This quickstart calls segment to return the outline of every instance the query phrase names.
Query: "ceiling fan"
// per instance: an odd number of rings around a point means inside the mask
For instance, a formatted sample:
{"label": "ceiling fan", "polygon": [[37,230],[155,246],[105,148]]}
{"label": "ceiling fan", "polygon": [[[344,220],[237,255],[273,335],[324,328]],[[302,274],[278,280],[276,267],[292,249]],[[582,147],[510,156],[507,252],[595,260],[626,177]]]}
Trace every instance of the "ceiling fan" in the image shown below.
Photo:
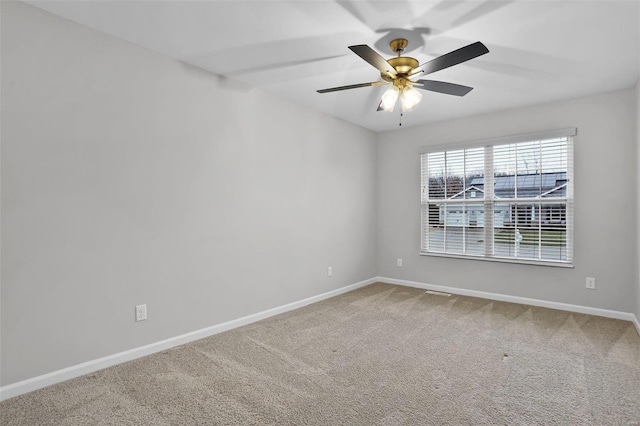
{"label": "ceiling fan", "polygon": [[377,81],[317,90],[318,94],[372,86],[391,85],[384,93],[377,110],[393,111],[398,98],[401,102],[402,112],[410,111],[420,102],[422,95],[415,88],[458,96],[464,96],[474,88],[466,86],[434,80],[410,80],[415,76],[422,73],[429,74],[461,63],[485,54],[489,52],[486,46],[480,42],[476,42],[438,57],[421,65],[414,58],[400,55],[408,44],[408,40],[401,38],[390,41],[391,50],[397,53],[397,57],[386,60],[366,44],[349,46],[351,50],[367,62],[379,70],[383,81]]}

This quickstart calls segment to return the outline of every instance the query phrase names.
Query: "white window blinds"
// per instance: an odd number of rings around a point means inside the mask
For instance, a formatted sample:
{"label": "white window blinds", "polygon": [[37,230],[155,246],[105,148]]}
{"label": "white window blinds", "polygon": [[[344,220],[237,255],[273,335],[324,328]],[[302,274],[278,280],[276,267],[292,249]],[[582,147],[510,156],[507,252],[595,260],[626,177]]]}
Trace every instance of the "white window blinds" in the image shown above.
{"label": "white window blinds", "polygon": [[501,260],[552,263],[568,265],[572,263],[573,195],[572,138],[576,129],[566,129],[561,136],[535,140],[523,140],[519,137],[517,142],[496,141],[460,149],[432,151],[421,154],[422,183],[421,212],[422,221],[421,250],[422,254],[435,254]]}

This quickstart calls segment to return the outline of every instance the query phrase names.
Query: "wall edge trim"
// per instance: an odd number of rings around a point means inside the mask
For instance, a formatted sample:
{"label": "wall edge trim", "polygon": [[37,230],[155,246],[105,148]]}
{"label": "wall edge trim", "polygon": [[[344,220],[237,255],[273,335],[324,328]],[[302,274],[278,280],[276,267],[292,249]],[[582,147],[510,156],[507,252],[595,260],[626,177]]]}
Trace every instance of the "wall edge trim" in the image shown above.
{"label": "wall edge trim", "polygon": [[632,322],[634,323],[636,330],[638,333],[639,336],[640,334],[640,321],[636,315],[632,314],[633,315],[633,319]]}

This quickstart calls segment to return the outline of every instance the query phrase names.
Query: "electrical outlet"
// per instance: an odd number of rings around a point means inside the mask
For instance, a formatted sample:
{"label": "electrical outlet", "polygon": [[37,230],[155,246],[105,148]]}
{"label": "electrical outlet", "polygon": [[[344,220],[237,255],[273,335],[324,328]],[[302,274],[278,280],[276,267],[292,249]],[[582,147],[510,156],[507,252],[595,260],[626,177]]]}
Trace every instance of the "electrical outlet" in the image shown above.
{"label": "electrical outlet", "polygon": [[146,303],[141,305],[136,305],[135,309],[136,317],[136,322],[146,320],[147,318],[147,307]]}
{"label": "electrical outlet", "polygon": [[402,258],[398,258],[397,261],[397,265],[398,267],[402,267],[403,265],[403,260]]}
{"label": "electrical outlet", "polygon": [[330,267],[328,267],[327,271],[327,275],[328,277],[332,277],[333,273],[333,269],[330,265]]}
{"label": "electrical outlet", "polygon": [[585,285],[587,289],[595,289],[596,279],[591,277],[587,277],[586,280],[586,285]]}

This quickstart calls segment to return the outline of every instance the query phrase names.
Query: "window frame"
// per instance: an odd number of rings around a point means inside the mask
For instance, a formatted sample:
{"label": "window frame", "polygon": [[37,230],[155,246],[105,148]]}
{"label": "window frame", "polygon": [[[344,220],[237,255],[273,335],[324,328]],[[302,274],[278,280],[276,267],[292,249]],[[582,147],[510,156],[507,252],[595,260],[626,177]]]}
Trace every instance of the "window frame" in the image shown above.
{"label": "window frame", "polygon": [[[534,265],[573,268],[574,224],[574,167],[573,163],[574,149],[574,139],[577,134],[577,128],[564,128],[553,130],[458,143],[442,144],[424,147],[420,151],[420,218],[421,222],[420,231],[420,256],[428,256]],[[493,195],[494,176],[493,165],[493,147],[499,145],[513,144],[542,141],[556,138],[567,138],[566,196],[558,198],[547,198],[545,203],[545,199],[540,198],[532,199],[541,206],[544,204],[565,203],[566,229],[565,233],[566,245],[566,260],[543,259],[512,257],[502,257],[495,255],[493,249],[495,224],[493,214],[495,205],[500,202],[513,203],[524,198],[504,199],[496,199]],[[484,188],[491,186],[490,196],[481,197],[484,208],[484,221],[490,213],[489,223],[484,222],[485,247],[484,254],[477,254],[455,253],[443,251],[431,251],[423,250],[425,238],[428,238],[428,229],[425,233],[425,228],[429,226],[430,203],[441,202],[445,205],[467,203],[471,200],[473,204],[477,204],[477,199],[464,200],[430,199],[428,185],[429,176],[426,176],[427,185],[425,185],[426,162],[422,159],[430,153],[435,153],[484,147]],[[491,170],[490,176],[486,173]],[[542,214],[541,209],[537,214]]]}

